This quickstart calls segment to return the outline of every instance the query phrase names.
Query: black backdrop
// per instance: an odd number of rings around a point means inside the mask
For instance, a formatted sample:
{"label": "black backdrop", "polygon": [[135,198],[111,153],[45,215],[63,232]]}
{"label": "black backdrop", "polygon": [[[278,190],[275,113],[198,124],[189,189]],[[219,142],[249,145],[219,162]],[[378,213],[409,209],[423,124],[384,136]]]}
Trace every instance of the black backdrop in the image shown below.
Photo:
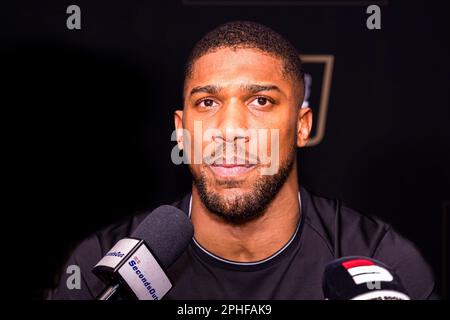
{"label": "black backdrop", "polygon": [[[382,5],[382,30],[371,31],[366,28],[366,4],[340,5],[293,5],[262,2],[258,5],[187,5],[180,0],[158,3],[154,1],[19,1],[10,4],[2,3],[2,16],[1,71],[4,82],[2,96],[9,98],[2,108],[12,163],[6,169],[13,177],[7,189],[13,191],[13,209],[5,214],[11,221],[5,224],[10,231],[24,226],[22,238],[31,246],[26,255],[33,261],[33,281],[29,285],[33,298],[41,298],[45,290],[53,286],[56,274],[71,248],[80,240],[97,229],[134,212],[171,202],[190,188],[188,168],[173,165],[170,159],[173,110],[181,106],[182,67],[190,48],[207,31],[223,22],[239,19],[254,20],[268,25],[286,36],[303,54],[333,54],[335,62],[325,137],[319,145],[301,150],[299,154],[300,182],[314,192],[331,197],[339,197],[358,210],[383,218],[418,245],[435,272],[441,294],[445,295],[445,269],[448,220],[443,224],[445,203],[450,201],[449,58],[448,10],[443,4],[390,2]],[[68,30],[66,9],[72,3],[81,7],[81,30]]]}

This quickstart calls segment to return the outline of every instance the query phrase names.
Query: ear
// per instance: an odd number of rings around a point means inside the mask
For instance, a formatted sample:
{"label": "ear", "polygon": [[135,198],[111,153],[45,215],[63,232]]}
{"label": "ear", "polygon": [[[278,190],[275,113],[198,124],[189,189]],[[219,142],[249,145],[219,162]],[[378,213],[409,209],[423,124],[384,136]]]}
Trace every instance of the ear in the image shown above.
{"label": "ear", "polygon": [[179,149],[182,150],[183,150],[183,121],[182,123],[183,117],[183,111],[181,110],[176,110],[174,113],[174,123],[177,136],[177,144]]}
{"label": "ear", "polygon": [[307,143],[308,142],[312,127],[313,116],[311,108],[306,107],[303,107],[299,108],[297,123],[297,146],[300,147],[304,147]]}

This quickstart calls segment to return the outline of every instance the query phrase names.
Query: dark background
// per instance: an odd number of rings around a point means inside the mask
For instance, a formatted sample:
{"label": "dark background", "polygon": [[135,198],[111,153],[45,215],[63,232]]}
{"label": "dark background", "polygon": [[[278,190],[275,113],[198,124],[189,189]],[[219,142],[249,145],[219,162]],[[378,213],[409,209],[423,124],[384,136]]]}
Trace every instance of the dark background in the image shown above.
{"label": "dark background", "polygon": [[[299,151],[300,180],[303,185],[321,195],[340,198],[355,208],[388,221],[405,236],[415,242],[434,270],[440,294],[445,296],[448,283],[445,279],[448,220],[444,220],[444,208],[449,208],[450,192],[449,20],[450,10],[441,2],[386,2],[382,7],[382,29],[373,31],[366,29],[366,1],[348,1],[345,5],[291,5],[287,2],[270,5],[264,0],[257,5],[186,5],[181,1],[18,1],[13,4],[1,3],[1,31],[2,119],[10,163],[5,168],[10,177],[7,196],[13,207],[4,216],[4,229],[21,230],[20,238],[28,244],[27,258],[34,262],[30,268],[33,278],[27,285],[32,298],[39,299],[56,281],[56,275],[68,253],[77,242],[96,230],[127,215],[174,201],[190,188],[190,178],[187,168],[173,165],[169,154],[175,144],[169,140],[173,127],[173,111],[181,106],[182,68],[190,49],[203,34],[223,22],[239,19],[252,20],[266,24],[284,35],[304,54],[331,54],[336,56],[325,136],[321,144]],[[71,3],[81,6],[81,30],[68,30],[66,9]]]}

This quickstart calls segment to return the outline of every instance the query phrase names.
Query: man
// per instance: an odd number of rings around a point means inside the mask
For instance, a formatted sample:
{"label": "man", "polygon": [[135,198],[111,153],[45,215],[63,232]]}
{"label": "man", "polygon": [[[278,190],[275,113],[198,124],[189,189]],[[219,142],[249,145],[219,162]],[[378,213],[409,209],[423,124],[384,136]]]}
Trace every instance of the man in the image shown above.
{"label": "man", "polygon": [[[313,194],[298,184],[296,149],[307,144],[312,125],[312,112],[308,107],[301,108],[304,96],[304,87],[302,66],[297,52],[287,40],[267,27],[252,22],[232,22],[223,25],[209,33],[196,44],[187,63],[183,96],[184,108],[175,112],[178,145],[186,154],[193,179],[192,192],[175,204],[191,218],[195,231],[194,238],[184,253],[166,272],[175,285],[164,299],[323,299],[321,280],[325,265],[336,258],[352,255],[368,256],[382,261],[398,273],[412,299],[428,299],[433,295],[434,283],[429,267],[414,246],[395,232],[390,226],[374,218],[364,216],[336,200],[327,199]],[[67,290],[65,274],[52,297],[58,299],[94,299],[105,286],[90,272],[92,268],[115,242],[131,233],[146,215],[138,215],[117,225],[106,228],[82,242],[67,263],[80,265],[82,281],[80,290]],[[260,135],[251,135],[251,130],[263,130],[276,133],[270,141],[262,145],[271,150],[265,160],[260,153],[252,154],[250,150]],[[198,151],[194,150],[199,140],[203,151],[211,144],[213,151],[201,161],[195,161]],[[198,137],[194,126],[200,124],[202,133],[210,130],[211,134]],[[241,153],[223,151],[228,147]]]}

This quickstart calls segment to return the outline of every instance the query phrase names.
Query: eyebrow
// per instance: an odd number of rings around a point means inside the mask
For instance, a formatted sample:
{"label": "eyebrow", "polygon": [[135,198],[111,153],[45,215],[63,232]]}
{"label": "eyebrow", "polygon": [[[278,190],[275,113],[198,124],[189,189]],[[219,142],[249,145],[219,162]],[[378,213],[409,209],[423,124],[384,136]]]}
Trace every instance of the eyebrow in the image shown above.
{"label": "eyebrow", "polygon": [[197,94],[195,93],[200,93],[217,94],[221,89],[221,87],[214,85],[208,85],[204,86],[201,86],[195,87],[191,90],[190,95]]}
{"label": "eyebrow", "polygon": [[[241,90],[245,91],[251,94],[254,94],[263,91],[272,91],[272,90],[281,92],[280,88],[275,85],[269,85],[249,84],[244,84],[240,86]],[[216,94],[222,90],[222,87],[215,85],[208,85],[204,86],[201,86],[195,87],[191,90],[190,95],[196,94],[197,93],[201,93]]]}
{"label": "eyebrow", "polygon": [[266,85],[250,84],[246,84],[241,86],[241,89],[250,93],[253,94],[263,91],[272,91],[272,90],[281,92],[281,90],[275,85]]}

